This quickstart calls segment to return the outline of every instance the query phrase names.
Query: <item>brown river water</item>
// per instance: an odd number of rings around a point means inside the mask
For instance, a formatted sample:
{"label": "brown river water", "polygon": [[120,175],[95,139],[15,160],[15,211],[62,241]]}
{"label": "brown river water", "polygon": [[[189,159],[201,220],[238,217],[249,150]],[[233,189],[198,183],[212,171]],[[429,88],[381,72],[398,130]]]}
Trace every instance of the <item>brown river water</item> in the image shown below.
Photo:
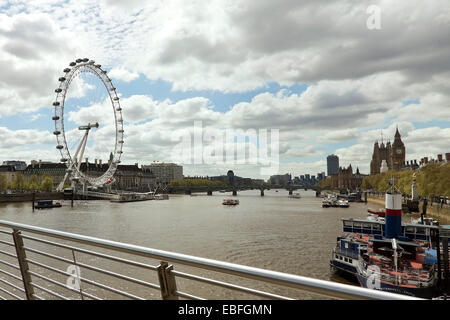
{"label": "brown river water", "polygon": [[[304,276],[347,283],[352,283],[333,273],[329,266],[331,251],[342,230],[341,218],[366,218],[368,207],[378,206],[352,202],[350,208],[321,208],[321,198],[316,198],[314,191],[300,191],[301,199],[288,198],[287,190],[267,190],[262,198],[258,190],[238,192],[239,206],[225,206],[221,204],[224,198],[231,198],[230,193],[199,194],[195,196],[181,195],[171,195],[169,200],[122,203],[112,203],[108,201],[76,201],[72,209],[69,201],[63,201],[63,207],[32,212],[30,203],[0,204],[0,220],[10,221],[164,250]],[[178,289],[200,297],[219,299],[245,299],[254,297],[236,292],[182,279],[177,280]],[[229,280],[241,285],[247,285],[300,299],[317,299],[319,296],[292,289],[286,289],[268,284],[257,283],[252,280],[242,280],[234,276],[224,276],[213,272],[196,269],[196,274],[210,276],[220,280]],[[76,260],[89,263],[158,284],[155,273],[132,267],[120,265],[80,254]],[[81,276],[125,290],[148,299],[160,299],[159,291],[135,285],[120,284],[109,277],[87,270]],[[84,290],[103,298],[121,299],[125,297],[86,285]],[[44,249],[48,252],[58,253],[72,260],[71,252],[28,241],[30,247]],[[29,253],[29,257],[47,263],[64,271],[69,264],[47,259],[39,260],[37,254]],[[41,268],[35,268],[41,273],[65,283],[65,277]],[[71,297],[69,290],[51,284],[51,290]],[[192,267],[179,266],[175,264],[175,270],[194,271]],[[156,266],[159,261],[149,261],[141,256],[136,259]],[[52,298],[44,292],[36,290],[41,297]],[[131,258],[123,253],[116,256]],[[0,247],[6,251],[6,246],[0,243]],[[0,278],[7,279],[6,275],[0,274]],[[2,235],[1,239],[7,240],[7,235]]]}

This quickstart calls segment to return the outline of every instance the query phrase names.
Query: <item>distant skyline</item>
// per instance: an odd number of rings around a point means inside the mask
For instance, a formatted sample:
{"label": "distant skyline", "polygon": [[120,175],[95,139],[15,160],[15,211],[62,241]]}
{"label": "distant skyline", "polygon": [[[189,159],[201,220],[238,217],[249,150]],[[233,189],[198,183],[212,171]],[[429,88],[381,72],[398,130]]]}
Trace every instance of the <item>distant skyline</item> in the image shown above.
{"label": "distant skyline", "polygon": [[[359,167],[361,173],[368,173],[374,142],[382,138],[393,141],[397,125],[406,147],[406,161],[450,152],[450,19],[450,1],[444,0],[425,3],[417,0],[383,1],[326,1],[268,0],[166,1],[160,2],[137,0],[60,1],[46,0],[0,1],[0,160],[29,160],[59,161],[60,157],[53,134],[52,105],[61,72],[73,60],[86,57],[93,59],[108,71],[121,98],[124,120],[125,139],[122,164],[148,164],[154,161],[172,162],[171,153],[178,142],[174,137],[193,130],[195,121],[201,121],[206,129],[222,132],[228,129],[279,129],[279,174],[290,173],[295,176],[327,171],[327,155],[337,154],[341,166]],[[92,133],[86,153],[90,161],[99,158],[107,160],[113,146],[112,114],[106,94],[99,81],[91,77],[83,77],[74,82],[68,95],[66,115],[69,144],[73,146],[78,138],[77,126],[93,119],[99,121],[101,127]],[[267,179],[257,165],[203,164],[187,165],[182,163],[185,175],[221,175],[232,169],[238,176]],[[370,30],[366,24],[369,15],[366,11],[369,5],[380,6],[380,29]]]}

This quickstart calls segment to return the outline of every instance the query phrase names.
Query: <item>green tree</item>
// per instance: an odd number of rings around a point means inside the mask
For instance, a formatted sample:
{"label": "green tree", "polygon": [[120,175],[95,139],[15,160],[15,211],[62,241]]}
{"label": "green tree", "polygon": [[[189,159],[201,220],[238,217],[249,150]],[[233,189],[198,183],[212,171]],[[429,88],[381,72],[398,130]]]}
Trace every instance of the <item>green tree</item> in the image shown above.
{"label": "green tree", "polygon": [[39,184],[37,183],[31,182],[33,183],[29,183],[29,190],[34,191],[38,191],[39,189]]}
{"label": "green tree", "polygon": [[24,177],[22,173],[18,172],[19,173],[16,173],[12,182],[12,188],[15,190],[19,190],[21,191],[25,189],[25,182]]}
{"label": "green tree", "polygon": [[32,191],[35,191],[39,189],[39,182],[38,177],[34,174],[32,175],[31,175],[28,181],[29,185],[29,189]]}
{"label": "green tree", "polygon": [[8,186],[8,182],[6,176],[4,175],[0,175],[0,191],[4,191],[6,190]]}
{"label": "green tree", "polygon": [[439,163],[429,163],[428,165],[417,171],[410,170],[398,171],[389,171],[386,173],[368,176],[364,178],[362,185],[363,188],[373,189],[379,192],[384,192],[389,188],[388,183],[391,176],[394,176],[396,187],[403,193],[410,195],[413,176],[414,171],[416,174],[416,182],[419,195],[429,197],[434,196],[450,196],[450,163],[445,164]]}
{"label": "green tree", "polygon": [[49,176],[44,176],[41,185],[41,190],[47,191],[51,191],[53,188],[53,181],[51,177]]}

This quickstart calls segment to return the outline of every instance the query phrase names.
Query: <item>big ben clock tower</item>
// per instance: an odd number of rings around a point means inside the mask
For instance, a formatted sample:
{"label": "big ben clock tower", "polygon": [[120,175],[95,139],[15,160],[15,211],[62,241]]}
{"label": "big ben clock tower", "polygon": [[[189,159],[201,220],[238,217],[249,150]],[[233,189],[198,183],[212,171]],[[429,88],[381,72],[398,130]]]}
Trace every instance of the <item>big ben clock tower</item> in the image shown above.
{"label": "big ben clock tower", "polygon": [[399,132],[397,127],[393,144],[392,145],[391,149],[392,169],[395,170],[399,170],[402,168],[405,161],[405,148],[404,144],[401,139],[401,136]]}

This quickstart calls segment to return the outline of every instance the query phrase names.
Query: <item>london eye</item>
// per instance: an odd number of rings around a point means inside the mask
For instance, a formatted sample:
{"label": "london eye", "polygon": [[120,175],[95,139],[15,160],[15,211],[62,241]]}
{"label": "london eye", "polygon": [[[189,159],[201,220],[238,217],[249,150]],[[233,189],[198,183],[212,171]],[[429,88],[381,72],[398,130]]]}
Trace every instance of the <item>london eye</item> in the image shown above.
{"label": "london eye", "polygon": [[[57,143],[56,147],[61,153],[61,162],[66,164],[67,168],[65,176],[59,185],[57,190],[62,190],[67,179],[70,179],[72,187],[80,184],[84,186],[90,185],[95,187],[102,186],[111,182],[121,158],[123,145],[123,124],[122,111],[116,89],[107,74],[106,70],[102,69],[100,64],[96,64],[94,60],[90,60],[87,58],[79,59],[70,63],[68,67],[64,68],[63,74],[58,80],[61,85],[55,90],[56,98],[53,103],[54,111],[54,115],[52,118],[55,124],[55,129],[53,133],[56,137]],[[64,125],[64,116],[65,106],[68,90],[73,80],[83,73],[88,73],[92,74],[102,82],[108,94],[114,116],[115,128],[115,138],[113,156],[106,171],[98,176],[90,176],[80,170],[80,167],[86,147],[89,132],[96,129],[100,126],[99,122],[85,124],[78,127],[78,130],[84,133],[80,142],[73,153],[69,148]]]}

